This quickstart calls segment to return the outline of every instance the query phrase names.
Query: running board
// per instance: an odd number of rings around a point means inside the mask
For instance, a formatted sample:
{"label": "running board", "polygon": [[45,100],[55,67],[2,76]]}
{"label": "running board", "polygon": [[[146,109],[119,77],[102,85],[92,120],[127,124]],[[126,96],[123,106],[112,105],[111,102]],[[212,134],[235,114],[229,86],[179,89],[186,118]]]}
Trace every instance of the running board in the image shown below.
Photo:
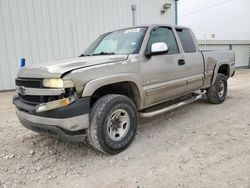
{"label": "running board", "polygon": [[194,93],[194,96],[191,98],[180,102],[161,109],[150,112],[141,112],[139,113],[140,117],[145,118],[150,118],[161,114],[172,110],[185,105],[193,102],[198,100],[202,98],[202,96],[206,93],[204,92],[203,92],[199,94]]}

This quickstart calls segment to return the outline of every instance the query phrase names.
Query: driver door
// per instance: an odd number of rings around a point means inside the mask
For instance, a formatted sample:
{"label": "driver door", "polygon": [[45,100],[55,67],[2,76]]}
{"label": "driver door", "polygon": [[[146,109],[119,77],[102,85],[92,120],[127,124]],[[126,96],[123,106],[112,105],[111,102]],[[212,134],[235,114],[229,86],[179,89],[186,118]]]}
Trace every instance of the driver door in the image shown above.
{"label": "driver door", "polygon": [[164,54],[154,55],[145,59],[146,60],[142,63],[143,83],[145,94],[145,105],[150,106],[167,100],[173,98],[183,95],[186,91],[187,88],[186,71],[185,63],[183,55],[179,51],[178,45],[174,34],[171,27],[158,27],[152,30],[149,38],[146,51],[151,49],[152,44],[160,42],[166,43],[168,47],[168,51]]}

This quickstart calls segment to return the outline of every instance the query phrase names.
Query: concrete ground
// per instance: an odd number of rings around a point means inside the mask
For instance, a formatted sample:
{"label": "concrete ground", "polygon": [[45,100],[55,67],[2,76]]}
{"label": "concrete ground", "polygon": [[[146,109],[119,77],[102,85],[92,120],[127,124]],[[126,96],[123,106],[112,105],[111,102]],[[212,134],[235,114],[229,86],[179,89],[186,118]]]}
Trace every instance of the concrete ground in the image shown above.
{"label": "concrete ground", "polygon": [[0,187],[104,187],[108,188],[127,187],[158,187],[203,188],[217,187],[250,188],[250,70],[242,69],[237,71],[236,76],[229,80],[229,88],[227,100],[223,104],[215,105],[207,103],[206,98],[176,110],[151,119],[141,120],[135,140],[127,150],[115,156],[107,156],[95,151],[86,144],[76,144],[63,142],[49,136],[40,135],[24,128],[19,122],[15,114],[15,109],[12,103],[13,92],[0,93]]}

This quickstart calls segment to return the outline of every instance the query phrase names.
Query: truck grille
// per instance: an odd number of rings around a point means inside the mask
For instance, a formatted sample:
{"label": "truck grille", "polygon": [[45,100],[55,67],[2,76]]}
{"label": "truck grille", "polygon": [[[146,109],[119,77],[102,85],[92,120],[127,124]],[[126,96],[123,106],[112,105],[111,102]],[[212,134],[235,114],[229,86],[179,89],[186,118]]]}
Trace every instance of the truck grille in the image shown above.
{"label": "truck grille", "polygon": [[42,79],[33,79],[21,78],[17,78],[15,81],[15,82],[17,86],[21,86],[33,88],[43,88]]}
{"label": "truck grille", "polygon": [[19,97],[23,102],[34,105],[41,103],[44,101],[42,96],[38,96],[24,95],[18,94]]}
{"label": "truck grille", "polygon": [[[18,93],[19,98],[24,102],[32,105],[36,105],[44,102],[48,102],[54,100],[56,100],[63,97],[61,96],[45,96],[27,95],[22,95]],[[32,88],[43,88],[42,79],[37,79],[21,78],[17,78],[15,81],[17,86],[22,86]]]}
{"label": "truck grille", "polygon": [[[15,80],[16,86],[21,86],[33,88],[41,88],[43,87],[42,83],[42,79],[34,79],[22,78],[18,78]],[[43,97],[41,96],[22,95],[18,93],[19,98],[24,102],[30,104],[35,105],[40,103],[43,102]]]}

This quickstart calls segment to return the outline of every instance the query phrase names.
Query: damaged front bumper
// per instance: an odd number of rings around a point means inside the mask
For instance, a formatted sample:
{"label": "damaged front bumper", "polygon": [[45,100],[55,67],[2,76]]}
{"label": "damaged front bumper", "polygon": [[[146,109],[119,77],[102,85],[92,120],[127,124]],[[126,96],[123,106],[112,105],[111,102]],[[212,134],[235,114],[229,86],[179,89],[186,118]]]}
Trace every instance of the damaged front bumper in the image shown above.
{"label": "damaged front bumper", "polygon": [[89,108],[90,98],[86,97],[87,98],[79,98],[75,100],[71,103],[66,106],[45,111],[41,112],[37,112],[37,106],[32,105],[25,103],[17,96],[13,97],[13,102],[16,107],[16,112],[19,119],[22,124],[27,128],[37,132],[42,132],[54,135],[65,140],[72,141],[80,142],[85,140],[86,133],[86,129],[89,125]]}

